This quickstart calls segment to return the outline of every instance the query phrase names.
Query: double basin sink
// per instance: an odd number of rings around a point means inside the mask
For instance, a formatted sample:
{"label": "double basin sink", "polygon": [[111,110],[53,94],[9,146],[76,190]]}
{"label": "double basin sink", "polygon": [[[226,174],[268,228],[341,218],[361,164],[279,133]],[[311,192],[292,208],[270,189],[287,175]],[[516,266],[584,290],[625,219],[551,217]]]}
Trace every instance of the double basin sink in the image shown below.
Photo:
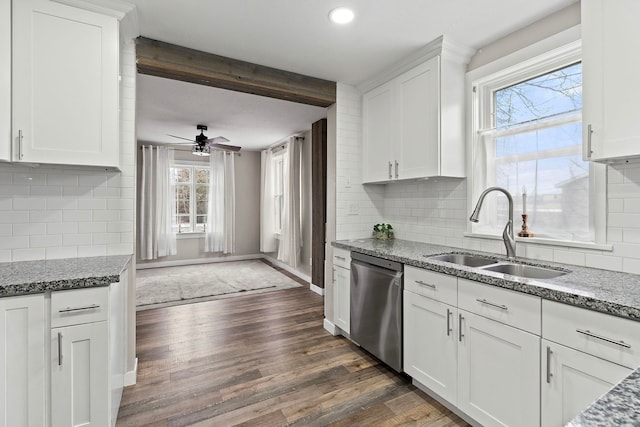
{"label": "double basin sink", "polygon": [[428,256],[429,259],[477,268],[487,271],[497,272],[523,278],[538,279],[549,279],[565,275],[568,271],[554,269],[530,265],[508,261],[502,261],[478,255],[454,253],[456,254],[448,254]]}

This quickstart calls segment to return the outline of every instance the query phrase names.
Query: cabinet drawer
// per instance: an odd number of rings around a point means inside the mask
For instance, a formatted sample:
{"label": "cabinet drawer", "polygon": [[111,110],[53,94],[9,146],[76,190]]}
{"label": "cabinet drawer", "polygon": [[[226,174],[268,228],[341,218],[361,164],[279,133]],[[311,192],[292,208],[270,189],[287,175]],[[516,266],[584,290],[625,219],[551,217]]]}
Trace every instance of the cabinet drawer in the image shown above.
{"label": "cabinet drawer", "polygon": [[457,277],[431,271],[410,266],[405,266],[404,275],[404,288],[417,294],[421,295],[455,306],[457,305],[457,285],[458,281]]}
{"label": "cabinet drawer", "polygon": [[497,287],[463,279],[458,279],[458,306],[462,309],[538,335],[541,333],[541,298]]}
{"label": "cabinet drawer", "polygon": [[552,301],[544,300],[542,306],[542,332],[544,338],[627,367],[635,369],[640,363],[640,322],[635,321]]}
{"label": "cabinet drawer", "polygon": [[109,286],[103,286],[101,287],[87,288],[52,292],[51,299],[51,328],[71,325],[87,323],[106,320],[108,315]]}
{"label": "cabinet drawer", "polygon": [[350,269],[350,264],[351,260],[350,251],[344,249],[338,248],[333,248],[333,265],[338,266],[345,268]]}

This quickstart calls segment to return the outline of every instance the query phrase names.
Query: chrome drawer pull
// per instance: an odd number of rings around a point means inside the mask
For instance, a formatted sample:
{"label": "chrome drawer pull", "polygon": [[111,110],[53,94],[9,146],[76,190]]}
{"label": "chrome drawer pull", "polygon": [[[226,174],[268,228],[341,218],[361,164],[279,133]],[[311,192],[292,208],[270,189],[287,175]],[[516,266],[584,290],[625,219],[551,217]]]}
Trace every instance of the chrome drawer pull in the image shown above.
{"label": "chrome drawer pull", "polygon": [[450,325],[450,321],[451,315],[454,313],[449,309],[447,307],[447,336],[450,336],[450,334],[453,330]]}
{"label": "chrome drawer pull", "polygon": [[415,283],[429,287],[435,290],[436,289],[436,285],[431,284],[420,280],[415,280]]}
{"label": "chrome drawer pull", "polygon": [[546,382],[550,384],[551,382],[551,378],[553,375],[551,372],[551,367],[550,369],[551,361],[551,356],[553,352],[549,346],[547,346],[546,357],[547,368],[546,375]]}
{"label": "chrome drawer pull", "polygon": [[477,302],[484,304],[501,309],[506,311],[507,309],[508,311],[508,307],[504,305],[496,304],[486,300],[487,299],[476,299]]}
{"label": "chrome drawer pull", "polygon": [[62,350],[62,340],[63,336],[62,333],[58,332],[57,337],[58,335],[58,366],[62,366],[62,357],[63,359]]}
{"label": "chrome drawer pull", "polygon": [[590,332],[592,331],[586,330],[576,329],[576,332],[594,338],[607,342],[618,345],[625,348],[631,348],[631,345],[621,340],[617,341],[597,334]]}
{"label": "chrome drawer pull", "polygon": [[73,307],[75,308],[68,307],[64,309],[59,310],[59,313],[72,312],[77,311],[90,310],[100,308],[100,305],[92,304],[93,305],[78,307]]}
{"label": "chrome drawer pull", "polygon": [[389,179],[392,179],[392,164],[389,160],[388,165],[388,175]]}

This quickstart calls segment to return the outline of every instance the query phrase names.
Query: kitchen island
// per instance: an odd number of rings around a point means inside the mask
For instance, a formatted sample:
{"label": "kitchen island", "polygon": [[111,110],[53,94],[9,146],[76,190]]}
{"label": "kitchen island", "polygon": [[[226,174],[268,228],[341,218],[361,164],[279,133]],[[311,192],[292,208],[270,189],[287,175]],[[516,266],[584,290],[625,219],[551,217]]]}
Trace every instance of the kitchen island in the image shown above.
{"label": "kitchen island", "polygon": [[[549,363],[566,349],[579,355],[585,350],[581,347],[576,351],[557,344],[559,340],[554,341],[558,329],[550,319],[545,326],[545,306],[550,308],[548,313],[563,309],[591,313],[598,321],[610,318],[635,328],[640,320],[640,276],[618,272],[522,258],[516,258],[515,263],[552,269],[563,272],[561,276],[545,279],[533,279],[437,260],[429,257],[437,255],[455,253],[493,258],[497,263],[511,261],[500,255],[444,246],[397,240],[382,241],[370,239],[333,242],[335,247],[395,261],[424,270],[455,277],[466,283],[472,281],[480,286],[488,285],[542,298],[543,318],[540,365],[546,365],[546,374],[542,368],[540,382],[543,389],[542,398],[542,425],[558,425],[557,422],[545,422],[545,406],[550,401],[563,400],[555,398],[545,398],[545,389],[553,380],[560,381],[561,369],[565,362]],[[629,369],[631,373],[587,409],[576,416],[568,425],[573,427],[591,425],[640,425],[638,402],[640,391],[640,371]],[[581,343],[590,346],[602,345],[616,357],[631,355],[637,346],[635,342],[618,340],[604,343],[601,337],[593,337],[594,328],[578,331],[574,326],[570,332],[581,337]],[[638,364],[631,366],[630,357],[625,364],[629,367],[637,368]],[[595,353],[597,357],[587,356],[597,360],[602,355]],[[545,337],[546,330],[552,338]],[[556,370],[551,374],[550,366]],[[585,337],[584,332],[591,334]]]}

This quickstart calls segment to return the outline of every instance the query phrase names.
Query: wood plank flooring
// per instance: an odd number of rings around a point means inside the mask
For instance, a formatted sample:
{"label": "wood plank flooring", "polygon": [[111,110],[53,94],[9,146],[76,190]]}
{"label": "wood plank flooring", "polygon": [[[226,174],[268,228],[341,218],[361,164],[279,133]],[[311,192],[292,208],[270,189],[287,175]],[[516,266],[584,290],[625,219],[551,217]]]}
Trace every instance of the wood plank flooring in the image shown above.
{"label": "wood plank flooring", "polygon": [[346,339],[332,336],[323,329],[323,299],[306,287],[137,312],[137,354],[139,362],[137,384],[124,390],[117,426],[369,426],[467,426],[465,422],[410,384],[406,378],[391,371],[371,356]]}

